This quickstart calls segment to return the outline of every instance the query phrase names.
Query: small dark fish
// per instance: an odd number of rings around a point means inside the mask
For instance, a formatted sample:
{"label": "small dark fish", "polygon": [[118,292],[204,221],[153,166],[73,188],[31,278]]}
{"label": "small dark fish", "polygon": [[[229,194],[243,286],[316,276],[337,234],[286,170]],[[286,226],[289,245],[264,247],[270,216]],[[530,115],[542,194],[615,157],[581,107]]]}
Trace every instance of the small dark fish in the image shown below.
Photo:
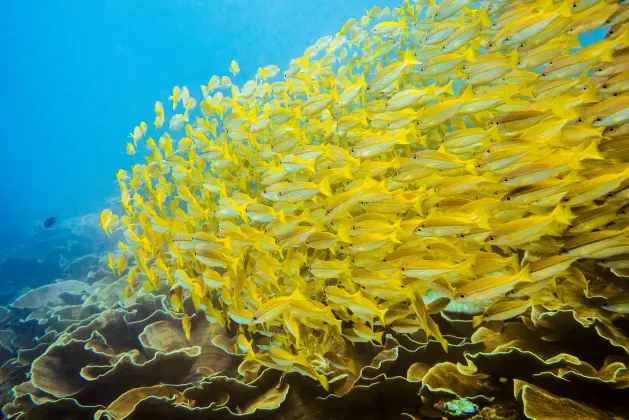
{"label": "small dark fish", "polygon": [[54,217],[50,217],[44,221],[43,226],[44,228],[48,228],[52,227],[55,223],[56,222],[56,218]]}

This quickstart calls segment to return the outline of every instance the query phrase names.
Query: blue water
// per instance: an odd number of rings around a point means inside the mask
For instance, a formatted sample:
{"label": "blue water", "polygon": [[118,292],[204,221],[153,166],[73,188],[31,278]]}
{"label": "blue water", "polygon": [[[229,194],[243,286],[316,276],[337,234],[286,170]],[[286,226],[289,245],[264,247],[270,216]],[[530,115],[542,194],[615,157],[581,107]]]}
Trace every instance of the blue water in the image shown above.
{"label": "blue water", "polygon": [[[374,3],[358,0],[276,1],[151,0],[33,1],[0,2],[0,48],[3,53],[0,75],[3,81],[0,108],[3,124],[1,135],[0,230],[0,286],[10,284],[11,293],[16,293],[20,286],[34,287],[58,277],[59,264],[114,244],[88,230],[78,237],[64,221],[110,207],[106,199],[119,196],[114,174],[117,170],[141,161],[142,150],[133,158],[124,153],[129,134],[143,119],[152,130],[153,106],[157,99],[167,104],[173,85],[188,86],[193,96],[200,99],[200,84],[206,84],[212,75],[229,75],[230,60],[236,59],[242,71],[233,81],[240,86],[253,77],[258,67],[274,63],[285,69],[291,58],[301,56],[305,48],[322,36],[335,34],[350,17],[361,17]],[[588,45],[604,36],[604,31],[579,36],[582,45]],[[42,229],[41,222],[54,215],[59,222],[50,230]],[[397,7],[400,0],[378,1],[381,6]]]}
{"label": "blue water", "polygon": [[[4,81],[0,109],[3,121],[1,154],[3,177],[0,187],[0,243],[24,241],[34,228],[37,221],[53,215],[60,219],[98,211],[107,206],[104,199],[116,194],[115,173],[121,167],[129,167],[135,160],[124,153],[129,133],[144,119],[151,127],[154,101],[159,100],[165,103],[174,85],[187,85],[195,97],[200,97],[199,86],[214,74],[228,75],[232,58],[238,61],[242,72],[233,80],[240,85],[253,77],[259,65],[275,64],[285,68],[291,58],[298,56],[319,37],[336,33],[349,17],[360,17],[373,3],[357,0],[294,1],[128,0],[70,1],[0,1],[0,47],[3,53],[1,76]],[[399,1],[389,0],[378,4],[397,6]]]}

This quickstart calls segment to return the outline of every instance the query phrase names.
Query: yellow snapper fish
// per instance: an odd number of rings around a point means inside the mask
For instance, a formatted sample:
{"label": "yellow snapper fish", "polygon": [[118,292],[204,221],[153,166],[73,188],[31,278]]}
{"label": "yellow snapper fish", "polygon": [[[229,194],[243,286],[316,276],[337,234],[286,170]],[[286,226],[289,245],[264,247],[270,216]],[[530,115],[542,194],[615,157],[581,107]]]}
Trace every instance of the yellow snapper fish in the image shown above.
{"label": "yellow snapper fish", "polygon": [[[452,0],[402,1],[399,7],[373,7],[361,17],[349,18],[337,32],[317,39],[284,68],[257,62],[254,79],[240,83],[241,68],[234,59],[223,74],[209,75],[198,96],[185,86],[174,86],[169,97],[153,104],[153,126],[140,121],[123,145],[133,164],[115,175],[120,200],[100,213],[99,224],[107,236],[119,237],[118,247],[104,261],[115,277],[127,276],[123,299],[147,293],[165,294],[167,310],[180,320],[187,340],[193,338],[200,321],[223,329],[234,351],[250,364],[309,376],[327,389],[360,365],[350,357],[354,345],[387,346],[386,334],[422,333],[447,351],[453,337],[442,334],[434,316],[446,316],[459,305],[476,309],[473,326],[520,317],[538,316],[539,307],[573,309],[564,292],[570,286],[585,290],[603,290],[604,298],[588,299],[588,305],[615,314],[627,313],[627,301],[621,280],[629,275],[629,42],[627,5],[595,0],[521,2]],[[608,34],[582,47],[579,35],[604,28]]]}

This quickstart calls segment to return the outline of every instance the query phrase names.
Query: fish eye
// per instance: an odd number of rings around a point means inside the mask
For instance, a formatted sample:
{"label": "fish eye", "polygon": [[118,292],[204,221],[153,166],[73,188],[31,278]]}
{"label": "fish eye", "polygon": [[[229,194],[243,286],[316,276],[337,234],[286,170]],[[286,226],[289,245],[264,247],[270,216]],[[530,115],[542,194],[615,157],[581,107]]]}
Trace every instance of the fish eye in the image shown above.
{"label": "fish eye", "polygon": [[401,267],[401,271],[405,271],[406,270],[405,267]]}
{"label": "fish eye", "polygon": [[554,63],[551,61],[549,61],[549,65],[552,65]]}
{"label": "fish eye", "polygon": [[562,198],[563,203],[564,202],[566,202],[570,201],[570,198],[569,197],[566,197]]}
{"label": "fish eye", "polygon": [[423,223],[419,225],[421,226],[419,227],[424,228],[425,226],[425,224]]}
{"label": "fish eye", "polygon": [[363,201],[360,202],[361,205],[365,205],[365,202]]}
{"label": "fish eye", "polygon": [[414,156],[414,154],[411,158],[411,159],[416,160],[417,160],[417,156]]}
{"label": "fish eye", "polygon": [[613,35],[614,34],[614,30],[610,30],[609,33],[609,35]]}
{"label": "fish eye", "polygon": [[516,292],[516,290],[512,290],[508,292],[510,293],[508,294],[510,294],[514,295]]}
{"label": "fish eye", "polygon": [[460,238],[464,238],[466,236],[462,233],[458,235]]}
{"label": "fish eye", "polygon": [[328,215],[332,213],[330,212],[332,211],[328,210],[326,211],[326,215]]}
{"label": "fish eye", "polygon": [[546,73],[544,72],[545,73],[541,73],[541,77],[546,77]]}
{"label": "fish eye", "polygon": [[573,3],[572,8],[576,8],[577,7],[577,3]]}
{"label": "fish eye", "polygon": [[612,198],[613,196],[613,192],[612,194],[611,192],[607,194],[608,199],[609,198]]}
{"label": "fish eye", "polygon": [[608,88],[608,84],[603,84],[602,87],[603,89],[607,89]]}
{"label": "fish eye", "polygon": [[583,122],[583,118],[581,117],[580,116],[577,120],[578,124],[579,123]]}
{"label": "fish eye", "polygon": [[491,41],[488,45],[490,48],[493,47],[493,43]]}
{"label": "fish eye", "polygon": [[508,177],[504,177],[502,181],[505,182],[507,182],[511,179]]}
{"label": "fish eye", "polygon": [[517,63],[518,66],[522,64],[521,63],[519,60]]}
{"label": "fish eye", "polygon": [[465,297],[465,295],[463,294],[459,294],[459,299],[464,299]]}
{"label": "fish eye", "polygon": [[520,48],[524,48],[524,44],[522,42],[519,46]]}
{"label": "fish eye", "polygon": [[509,196],[507,196],[506,199],[507,201],[511,201],[511,197]]}
{"label": "fish eye", "polygon": [[466,77],[467,82],[468,81],[472,78],[468,75],[467,77]]}
{"label": "fish eye", "polygon": [[503,40],[506,42],[509,42],[511,39],[511,37],[507,37]]}
{"label": "fish eye", "polygon": [[462,67],[462,70],[466,70],[467,68],[466,64],[465,66],[464,64]]}
{"label": "fish eye", "polygon": [[495,237],[493,236],[491,236],[487,239],[490,241],[494,241],[495,239]]}
{"label": "fish eye", "polygon": [[420,72],[424,72],[424,69],[422,68],[421,67]]}
{"label": "fish eye", "polygon": [[597,117],[595,120],[595,122],[599,122],[603,120],[602,119],[601,117]]}
{"label": "fish eye", "polygon": [[355,149],[353,147],[351,150],[351,153],[355,153]]}

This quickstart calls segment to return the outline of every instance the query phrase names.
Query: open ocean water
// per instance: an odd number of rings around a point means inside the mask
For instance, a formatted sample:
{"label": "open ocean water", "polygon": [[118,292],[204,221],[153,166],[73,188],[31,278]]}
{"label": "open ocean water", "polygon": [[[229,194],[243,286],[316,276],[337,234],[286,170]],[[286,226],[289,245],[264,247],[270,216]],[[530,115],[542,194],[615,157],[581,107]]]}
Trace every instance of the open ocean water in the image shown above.
{"label": "open ocean water", "polygon": [[[83,241],[67,231],[77,218],[98,213],[119,195],[115,178],[116,170],[142,161],[139,156],[129,157],[124,150],[130,133],[141,119],[149,121],[155,99],[169,97],[173,85],[185,85],[196,90],[214,74],[228,74],[231,60],[237,59],[242,71],[233,81],[241,84],[253,78],[258,67],[273,64],[284,67],[319,37],[336,32],[350,17],[362,15],[370,5],[362,1],[327,1],[307,2],[285,1],[137,1],[62,2],[32,1],[2,3],[1,10],[3,64],[0,74],[5,81],[5,100],[0,105],[5,124],[2,137],[2,169],[5,179],[0,186],[0,284],[7,284],[12,298],[14,290],[48,283],[59,276],[59,258],[72,259],[86,254],[86,248],[65,241]],[[42,223],[49,217],[56,217],[57,222],[52,229],[42,229]],[[95,232],[89,240],[103,241],[106,237]],[[91,244],[101,251],[112,243]],[[6,303],[9,297],[0,292],[0,303]],[[381,4],[394,6],[396,1]]]}

